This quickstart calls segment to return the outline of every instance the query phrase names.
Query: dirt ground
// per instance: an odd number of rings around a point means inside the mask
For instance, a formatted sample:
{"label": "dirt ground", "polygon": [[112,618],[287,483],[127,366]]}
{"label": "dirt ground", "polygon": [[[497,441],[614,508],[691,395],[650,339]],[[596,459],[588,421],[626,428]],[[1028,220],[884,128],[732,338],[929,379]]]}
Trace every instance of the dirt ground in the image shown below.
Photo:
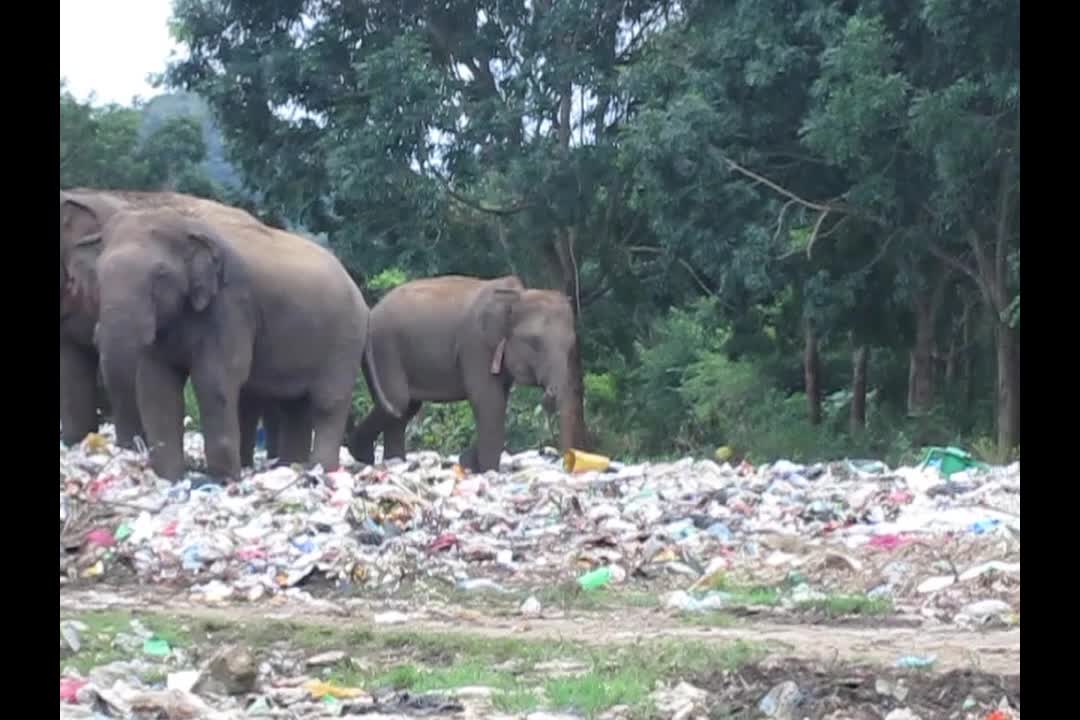
{"label": "dirt ground", "polygon": [[[763,644],[777,654],[797,659],[892,666],[903,656],[936,656],[935,668],[942,672],[975,670],[992,674],[1020,675],[1020,628],[968,631],[947,627],[845,627],[836,623],[827,625],[783,623],[745,619],[730,627],[691,627],[664,611],[629,607],[607,612],[576,612],[573,617],[531,618],[498,618],[477,609],[439,608],[412,611],[406,627],[416,632],[456,632],[488,637],[511,637],[527,640],[560,640],[600,644],[633,643],[659,638],[685,638],[699,641],[725,643],[740,640]],[[373,625],[375,614],[384,610],[361,601],[319,604],[315,609],[306,603],[272,602],[261,604],[199,605],[160,591],[111,591],[79,590],[60,593],[61,611],[115,608],[145,608],[194,618],[239,621],[274,619],[339,626],[345,618],[364,625]]]}

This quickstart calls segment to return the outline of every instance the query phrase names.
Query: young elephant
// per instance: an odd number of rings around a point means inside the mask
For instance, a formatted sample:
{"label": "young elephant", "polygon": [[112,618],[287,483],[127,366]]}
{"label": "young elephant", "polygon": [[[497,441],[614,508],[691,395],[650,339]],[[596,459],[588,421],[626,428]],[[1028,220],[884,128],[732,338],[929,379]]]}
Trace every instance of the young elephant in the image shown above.
{"label": "young elephant", "polygon": [[[93,339],[94,327],[98,320],[97,281],[95,269],[96,253],[80,257],[82,281],[77,284],[67,266],[72,249],[82,237],[99,234],[111,215],[121,210],[140,207],[181,207],[195,213],[219,213],[225,207],[215,202],[178,193],[105,191],[87,188],[60,190],[60,412],[62,424],[61,440],[70,445],[79,442],[89,433],[98,430],[98,410],[107,415],[113,409],[118,446],[134,448],[134,436],[144,434],[136,403],[134,376],[122,384],[113,383],[113,404],[101,377],[98,352]],[[260,415],[267,427],[269,457],[277,457],[281,434],[287,432],[281,425],[280,409],[269,401],[246,396],[242,406],[243,439],[241,443],[242,463],[252,465],[255,440],[255,431]],[[301,454],[281,454],[282,460],[301,461],[307,458],[308,449]],[[295,431],[302,434],[304,427]]]}
{"label": "young elephant", "polygon": [[[241,432],[239,419],[242,395],[285,402],[291,410],[310,418],[316,436],[309,458],[329,469],[336,467],[353,385],[365,351],[369,310],[359,290],[333,255],[313,242],[259,223],[245,213],[223,207],[220,212],[196,215],[171,208],[120,211],[113,215],[100,235],[81,239],[74,252],[94,256],[100,302],[98,343],[107,386],[134,376],[138,409],[147,433],[153,466],[157,474],[173,480],[183,474],[183,451],[176,441],[183,414],[182,388],[189,375],[199,404],[209,474],[230,480],[239,477]],[[289,432],[294,452],[310,449],[311,434]]]}
{"label": "young elephant", "polygon": [[463,453],[462,463],[476,472],[496,469],[504,446],[506,406],[512,383],[544,387],[544,406],[551,411],[557,403],[560,414],[560,438],[563,448],[584,446],[583,395],[578,373],[578,347],[572,309],[566,295],[548,290],[527,289],[515,275],[489,280],[460,276],[444,276],[408,282],[392,290],[371,311],[368,360],[377,360],[382,375],[376,378],[368,361],[363,369],[374,399],[381,397],[373,380],[381,380],[386,397],[351,432],[348,448],[356,459],[370,464],[374,459],[374,441],[383,432],[387,458],[405,455],[404,428],[425,401],[438,402],[470,401],[477,429],[477,445]]}

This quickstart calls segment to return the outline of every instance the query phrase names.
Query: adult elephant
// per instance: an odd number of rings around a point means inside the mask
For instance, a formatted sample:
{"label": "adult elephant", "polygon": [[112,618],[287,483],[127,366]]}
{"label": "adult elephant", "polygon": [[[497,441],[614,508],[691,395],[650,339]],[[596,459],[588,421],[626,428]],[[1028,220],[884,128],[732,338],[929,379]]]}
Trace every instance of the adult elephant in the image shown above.
{"label": "adult elephant", "polygon": [[[183,414],[182,387],[189,376],[199,404],[209,474],[222,479],[237,479],[240,468],[240,406],[244,395],[283,403],[292,415],[308,418],[314,430],[314,448],[309,433],[285,433],[299,452],[311,447],[309,458],[327,469],[336,468],[353,386],[364,356],[370,313],[360,291],[331,252],[310,241],[259,223],[246,213],[222,206],[218,211],[183,212],[165,207],[115,212],[100,234],[83,237],[75,246],[69,268],[93,266],[100,305],[97,338],[107,387],[134,377],[138,411],[146,430],[153,467],[160,476],[175,480],[183,471],[182,448],[176,441]],[[82,282],[82,272],[76,270],[76,284]]]}
{"label": "adult elephant", "polygon": [[[93,330],[98,318],[92,305],[76,295],[73,282],[66,269],[64,259],[72,246],[80,237],[98,232],[111,215],[127,205],[121,199],[104,193],[89,191],[66,191],[60,190],[60,359],[60,413],[62,428],[61,439],[68,445],[79,442],[89,433],[98,430],[98,409],[103,409],[108,400],[99,375],[98,355],[93,342]],[[142,433],[137,416],[120,412],[123,420],[117,423],[117,441],[124,447],[132,447],[134,435]]]}
{"label": "adult elephant", "polygon": [[382,374],[377,376],[367,361],[363,369],[374,399],[378,397],[375,381],[380,381],[386,395],[351,432],[348,446],[355,459],[371,464],[374,460],[374,442],[380,433],[384,434],[386,458],[405,456],[405,427],[424,402],[470,401],[476,426],[477,442],[463,453],[462,464],[474,471],[496,470],[504,447],[506,407],[513,383],[544,387],[544,406],[549,412],[558,407],[560,415],[560,441],[563,448],[582,447],[584,441],[583,394],[578,371],[578,347],[573,312],[567,296],[551,290],[527,289],[516,275],[487,280],[465,276],[449,275],[408,282],[392,290],[372,309],[367,360],[375,360]]}
{"label": "adult elephant", "polygon": [[[118,211],[131,208],[168,206],[188,209],[192,212],[218,213],[225,207],[212,201],[178,193],[156,192],[108,191],[91,188],[60,190],[60,412],[62,428],[61,439],[68,445],[77,443],[99,427],[99,409],[104,417],[110,413],[110,398],[100,372],[98,352],[93,339],[98,304],[92,293],[96,292],[97,282],[93,264],[94,256],[84,265],[81,289],[77,287],[66,267],[66,259],[77,241],[86,236],[100,233],[107,221]],[[247,396],[243,404],[241,453],[243,465],[253,465],[256,425],[261,416],[267,429],[267,452],[270,457],[278,457],[283,418],[279,407],[265,399]],[[134,436],[144,434],[135,399],[134,377],[125,383],[113,382],[113,391],[117,398],[114,416],[118,446],[134,448]],[[288,461],[306,459],[305,450],[302,456],[296,452],[282,454],[282,459]]]}

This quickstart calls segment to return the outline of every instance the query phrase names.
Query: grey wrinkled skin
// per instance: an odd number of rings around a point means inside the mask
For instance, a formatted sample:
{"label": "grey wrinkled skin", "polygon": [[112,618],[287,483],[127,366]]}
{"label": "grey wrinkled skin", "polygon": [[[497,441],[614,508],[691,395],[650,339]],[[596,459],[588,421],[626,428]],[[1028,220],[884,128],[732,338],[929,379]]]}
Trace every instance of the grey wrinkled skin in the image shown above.
{"label": "grey wrinkled skin", "polygon": [[[564,447],[582,447],[584,434],[582,390],[576,371],[578,346],[572,309],[566,295],[548,290],[527,289],[515,275],[487,280],[472,277],[448,275],[409,282],[392,290],[372,309],[368,357],[377,360],[385,397],[350,433],[349,450],[358,461],[374,462],[374,441],[384,433],[386,459],[405,456],[405,426],[425,402],[443,403],[469,400],[476,424],[477,442],[462,454],[462,464],[475,471],[496,469],[504,446],[506,406],[513,383],[544,387],[546,407],[559,409],[561,442]],[[364,375],[372,388],[372,370],[365,362]]]}
{"label": "grey wrinkled skin", "polygon": [[98,285],[99,347],[108,391],[134,378],[136,409],[145,427],[155,472],[173,480],[183,473],[182,430],[184,382],[190,377],[198,401],[209,474],[234,480],[239,475],[242,443],[253,442],[254,424],[241,429],[241,418],[265,411],[260,402],[273,401],[286,419],[278,433],[281,456],[307,459],[335,469],[353,386],[366,346],[368,310],[361,293],[332,254],[308,240],[265,226],[243,211],[219,205],[214,211],[186,212],[170,207],[118,211],[109,219],[100,235],[84,237],[74,248],[69,266],[82,283],[84,274],[78,268],[92,265]]}
{"label": "grey wrinkled skin", "polygon": [[[135,435],[146,437],[136,407],[134,377],[125,382],[114,382],[111,392],[106,392],[95,337],[99,302],[94,252],[72,253],[73,248],[81,239],[99,234],[108,220],[119,210],[143,207],[180,206],[194,212],[213,212],[222,207],[217,203],[177,193],[134,192],[79,188],[60,191],[60,412],[62,428],[61,439],[71,446],[99,428],[99,416],[113,415],[119,446],[133,449]],[[282,409],[272,402],[248,393],[243,406],[241,455],[244,465],[252,465],[257,423],[261,415],[267,430],[267,452],[272,457],[277,457]],[[69,267],[73,262],[78,267],[75,272]]]}

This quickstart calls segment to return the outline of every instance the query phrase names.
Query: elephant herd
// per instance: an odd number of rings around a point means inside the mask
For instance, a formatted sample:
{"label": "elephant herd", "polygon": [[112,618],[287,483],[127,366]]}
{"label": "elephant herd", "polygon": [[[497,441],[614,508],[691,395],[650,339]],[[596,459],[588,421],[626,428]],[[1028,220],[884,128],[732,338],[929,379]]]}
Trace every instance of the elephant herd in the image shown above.
{"label": "elephant herd", "polygon": [[199,406],[208,475],[234,481],[253,460],[256,429],[260,418],[267,431],[267,453],[283,462],[337,467],[358,374],[363,373],[374,407],[351,431],[346,443],[356,460],[373,464],[375,442],[382,434],[386,459],[405,456],[405,427],[425,402],[469,401],[476,424],[476,442],[461,453],[460,464],[478,473],[497,468],[503,447],[508,396],[513,383],[544,387],[544,408],[559,411],[561,446],[583,448],[584,426],[577,340],[570,300],[559,292],[526,288],[515,275],[490,280],[452,274],[416,280],[395,288],[370,310],[358,286],[331,252],[304,237],[265,225],[242,209],[179,193],[118,191],[80,188],[60,192],[60,407],[63,442],[73,445],[98,428],[100,410],[110,408],[120,446],[131,447],[142,437],[157,475],[174,481],[186,472],[183,450],[184,386],[190,380]]}

